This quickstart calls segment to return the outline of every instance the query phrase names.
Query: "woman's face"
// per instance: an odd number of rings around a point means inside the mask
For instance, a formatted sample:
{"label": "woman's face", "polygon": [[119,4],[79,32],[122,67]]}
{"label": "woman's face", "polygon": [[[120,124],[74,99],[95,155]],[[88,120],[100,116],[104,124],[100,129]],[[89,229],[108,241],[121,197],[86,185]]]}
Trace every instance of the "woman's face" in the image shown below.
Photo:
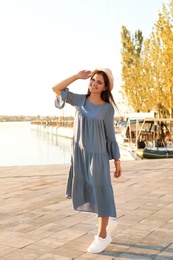
{"label": "woman's face", "polygon": [[106,90],[107,87],[105,87],[105,84],[103,76],[100,74],[96,74],[90,79],[89,88],[90,92],[93,93],[100,93],[105,90]]}

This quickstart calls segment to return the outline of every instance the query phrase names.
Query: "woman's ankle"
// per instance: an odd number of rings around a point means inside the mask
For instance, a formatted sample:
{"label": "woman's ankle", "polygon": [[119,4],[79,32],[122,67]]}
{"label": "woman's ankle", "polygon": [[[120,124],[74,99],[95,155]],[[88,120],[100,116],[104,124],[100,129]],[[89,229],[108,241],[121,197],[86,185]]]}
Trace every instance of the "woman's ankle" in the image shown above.
{"label": "woman's ankle", "polygon": [[98,235],[100,237],[103,239],[105,239],[107,237],[107,233],[105,232],[99,232]]}

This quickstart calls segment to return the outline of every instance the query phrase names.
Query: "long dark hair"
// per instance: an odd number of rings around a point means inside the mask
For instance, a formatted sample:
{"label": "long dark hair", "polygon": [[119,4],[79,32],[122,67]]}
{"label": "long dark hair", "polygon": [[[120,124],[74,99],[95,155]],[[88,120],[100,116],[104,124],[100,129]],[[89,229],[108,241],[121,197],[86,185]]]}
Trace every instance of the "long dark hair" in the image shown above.
{"label": "long dark hair", "polygon": [[[105,102],[111,103],[118,111],[118,108],[116,104],[112,94],[111,92],[109,79],[107,75],[104,71],[96,70],[92,72],[91,80],[95,74],[98,74],[103,76],[104,81],[106,88],[105,92],[104,90],[103,92],[102,90],[101,97]],[[91,93],[88,87],[87,97],[90,96]]]}

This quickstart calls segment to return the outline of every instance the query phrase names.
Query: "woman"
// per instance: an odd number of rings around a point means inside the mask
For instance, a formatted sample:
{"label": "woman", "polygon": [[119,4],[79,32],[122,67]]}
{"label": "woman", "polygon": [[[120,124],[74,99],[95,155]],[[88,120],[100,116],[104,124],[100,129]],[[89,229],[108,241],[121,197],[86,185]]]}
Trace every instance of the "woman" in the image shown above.
{"label": "woman", "polygon": [[[98,215],[99,225],[98,233],[95,237],[95,239],[88,249],[88,252],[99,253],[103,251],[106,247],[112,241],[110,233],[116,226],[116,221],[111,219],[116,217],[116,213],[113,190],[111,184],[109,160],[114,159],[116,169],[114,175],[115,179],[121,176],[120,155],[119,148],[115,138],[114,125],[113,121],[114,117],[114,111],[113,104],[115,104],[111,91],[113,88],[113,76],[111,70],[102,68],[98,68],[93,71],[83,70],[57,84],[53,88],[53,90],[57,96],[55,103],[55,106],[59,108],[63,108],[66,102],[72,105],[75,109],[73,145],[70,170],[67,187],[67,197],[72,197],[74,210],[93,212]],[[79,79],[87,79],[90,78],[87,95],[75,94],[69,91],[68,86],[72,83]]]}

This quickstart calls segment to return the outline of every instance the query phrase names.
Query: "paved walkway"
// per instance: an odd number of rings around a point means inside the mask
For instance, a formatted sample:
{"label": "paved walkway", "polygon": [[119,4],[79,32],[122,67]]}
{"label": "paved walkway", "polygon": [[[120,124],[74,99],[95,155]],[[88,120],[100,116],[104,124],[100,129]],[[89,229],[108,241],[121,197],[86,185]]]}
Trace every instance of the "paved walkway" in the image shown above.
{"label": "paved walkway", "polygon": [[[97,219],[95,214],[90,213],[80,213],[73,210],[71,204],[71,200],[64,198],[65,185],[69,165],[64,165],[13,167],[0,167],[0,260],[30,260],[37,259],[52,260],[57,259],[61,260],[84,259],[110,260],[115,259],[158,259],[162,260],[167,259],[173,259],[173,159],[164,159],[161,160],[124,161],[122,164],[123,170],[123,175],[119,180],[112,179],[117,208],[118,218],[118,226],[112,235],[112,242],[103,253],[95,255],[85,252],[97,231],[96,225]],[[113,163],[111,163],[111,168],[113,173]]]}

